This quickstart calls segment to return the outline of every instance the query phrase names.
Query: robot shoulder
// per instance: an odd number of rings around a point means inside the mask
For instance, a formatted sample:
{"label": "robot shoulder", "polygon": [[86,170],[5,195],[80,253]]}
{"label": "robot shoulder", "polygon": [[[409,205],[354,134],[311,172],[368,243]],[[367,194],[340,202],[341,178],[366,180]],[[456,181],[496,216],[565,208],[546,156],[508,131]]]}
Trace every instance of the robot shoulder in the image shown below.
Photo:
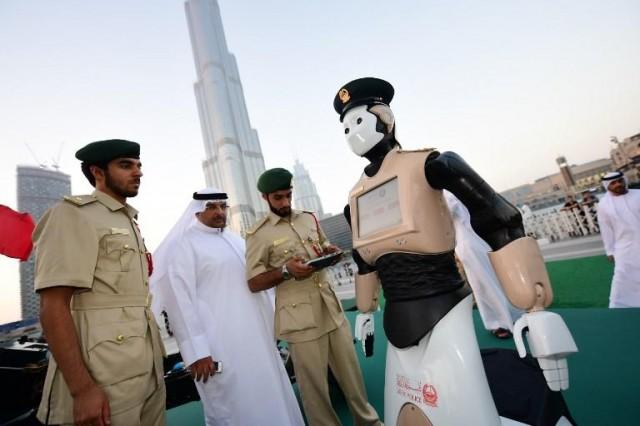
{"label": "robot shoulder", "polygon": [[405,149],[400,149],[399,148],[398,153],[420,153],[436,151],[436,148],[422,148],[420,149],[409,150]]}

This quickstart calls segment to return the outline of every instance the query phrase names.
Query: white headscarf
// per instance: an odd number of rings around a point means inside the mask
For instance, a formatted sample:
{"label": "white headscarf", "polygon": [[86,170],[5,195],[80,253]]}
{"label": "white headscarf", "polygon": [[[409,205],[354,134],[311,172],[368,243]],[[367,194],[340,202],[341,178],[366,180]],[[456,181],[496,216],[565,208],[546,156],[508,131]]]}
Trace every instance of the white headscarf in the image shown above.
{"label": "white headscarf", "polygon": [[204,211],[208,202],[217,200],[206,196],[209,195],[219,195],[218,201],[223,201],[227,198],[225,193],[218,189],[213,187],[208,187],[194,193],[193,198],[182,215],[163,240],[156,250],[152,254],[154,267],[152,275],[150,279],[150,291],[153,296],[152,304],[151,308],[155,315],[158,322],[162,327],[162,322],[161,313],[164,309],[164,303],[162,300],[162,293],[161,289],[169,285],[167,273],[171,257],[173,255],[172,250],[177,242],[181,239],[186,229],[196,220],[196,213]]}
{"label": "white headscarf", "polygon": [[622,173],[618,171],[613,171],[615,172],[609,172],[604,176],[601,179],[601,183],[606,191],[608,191],[608,187],[611,182],[618,179],[623,178],[625,182],[625,184],[628,184],[627,179]]}

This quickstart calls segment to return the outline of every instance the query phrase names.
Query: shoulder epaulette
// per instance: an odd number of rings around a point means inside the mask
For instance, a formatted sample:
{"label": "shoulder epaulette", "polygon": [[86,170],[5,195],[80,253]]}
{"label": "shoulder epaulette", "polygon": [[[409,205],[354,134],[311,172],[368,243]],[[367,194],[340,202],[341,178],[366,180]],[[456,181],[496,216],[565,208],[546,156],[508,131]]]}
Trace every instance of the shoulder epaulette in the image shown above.
{"label": "shoulder epaulette", "polygon": [[315,212],[303,210],[300,212],[308,214],[312,216],[313,216],[314,220],[318,220]]}
{"label": "shoulder epaulette", "polygon": [[78,196],[64,196],[64,200],[77,206],[83,206],[91,203],[97,201],[96,197],[92,195],[80,195]]}
{"label": "shoulder epaulette", "polygon": [[251,235],[255,233],[260,227],[266,223],[268,219],[268,215],[266,215],[262,218],[250,228],[245,231],[246,236],[247,235]]}
{"label": "shoulder epaulette", "polygon": [[401,153],[423,152],[425,152],[435,151],[437,149],[435,148],[422,148],[420,149],[409,150],[403,149],[399,149],[398,152]]}
{"label": "shoulder epaulette", "polygon": [[301,212],[309,214],[313,219],[317,229],[319,232],[320,228],[319,221],[315,213],[310,211],[304,211],[304,210]]}

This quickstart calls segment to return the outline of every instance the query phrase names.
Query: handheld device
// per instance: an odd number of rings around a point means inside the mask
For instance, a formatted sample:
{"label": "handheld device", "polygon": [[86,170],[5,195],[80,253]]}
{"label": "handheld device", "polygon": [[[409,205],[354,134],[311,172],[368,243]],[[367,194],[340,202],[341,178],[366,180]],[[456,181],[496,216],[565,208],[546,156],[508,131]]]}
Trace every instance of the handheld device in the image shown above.
{"label": "handheld device", "polygon": [[305,265],[311,266],[317,269],[321,269],[331,265],[338,258],[344,253],[339,251],[332,253],[305,262]]}

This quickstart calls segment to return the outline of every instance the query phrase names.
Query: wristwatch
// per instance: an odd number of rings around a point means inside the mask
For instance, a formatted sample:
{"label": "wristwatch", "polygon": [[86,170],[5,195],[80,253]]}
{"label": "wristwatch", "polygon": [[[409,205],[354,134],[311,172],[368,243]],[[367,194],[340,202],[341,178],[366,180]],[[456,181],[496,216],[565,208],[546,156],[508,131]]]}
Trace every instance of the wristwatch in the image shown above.
{"label": "wristwatch", "polygon": [[286,264],[284,264],[281,269],[282,278],[285,280],[292,278],[292,276],[290,272],[288,270]]}

